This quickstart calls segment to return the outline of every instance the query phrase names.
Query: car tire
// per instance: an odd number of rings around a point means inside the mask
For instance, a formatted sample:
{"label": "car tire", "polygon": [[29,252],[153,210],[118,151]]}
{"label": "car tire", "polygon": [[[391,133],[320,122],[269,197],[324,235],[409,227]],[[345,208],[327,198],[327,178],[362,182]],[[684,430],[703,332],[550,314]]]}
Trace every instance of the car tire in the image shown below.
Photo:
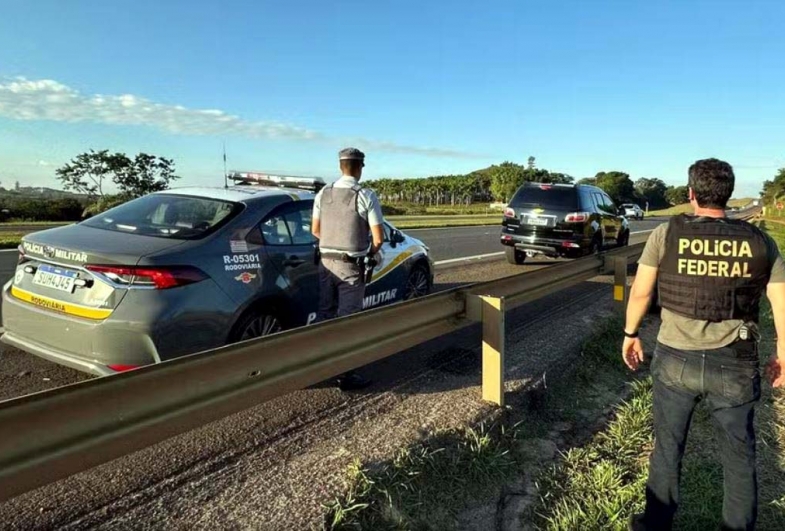
{"label": "car tire", "polygon": [[620,247],[625,247],[629,245],[629,242],[630,234],[629,230],[625,230],[622,234],[617,240],[617,246]]}
{"label": "car tire", "polygon": [[234,343],[254,339],[274,334],[283,330],[283,326],[281,321],[275,314],[266,311],[262,312],[253,311],[249,311],[237,323],[230,337],[229,343]]}
{"label": "car tire", "polygon": [[593,255],[602,253],[604,251],[604,247],[602,238],[601,233],[598,232],[593,238],[590,244],[589,249],[589,255]]}
{"label": "car tire", "polygon": [[425,296],[430,293],[431,287],[429,276],[429,273],[426,267],[422,265],[416,265],[409,274],[404,294],[404,300],[409,300]]}
{"label": "car tire", "polygon": [[513,247],[505,247],[505,255],[508,263],[514,265],[523,265],[526,259],[526,255],[523,251],[516,249]]}

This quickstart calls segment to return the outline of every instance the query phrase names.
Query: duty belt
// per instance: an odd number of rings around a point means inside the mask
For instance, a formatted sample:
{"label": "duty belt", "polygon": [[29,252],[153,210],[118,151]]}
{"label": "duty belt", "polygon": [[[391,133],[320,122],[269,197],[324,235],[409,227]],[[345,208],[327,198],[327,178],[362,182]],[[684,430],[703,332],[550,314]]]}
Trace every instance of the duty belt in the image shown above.
{"label": "duty belt", "polygon": [[321,252],[320,254],[322,258],[333,259],[340,260],[344,262],[357,264],[360,265],[363,263],[365,256],[359,256],[353,257],[345,253],[341,253]]}

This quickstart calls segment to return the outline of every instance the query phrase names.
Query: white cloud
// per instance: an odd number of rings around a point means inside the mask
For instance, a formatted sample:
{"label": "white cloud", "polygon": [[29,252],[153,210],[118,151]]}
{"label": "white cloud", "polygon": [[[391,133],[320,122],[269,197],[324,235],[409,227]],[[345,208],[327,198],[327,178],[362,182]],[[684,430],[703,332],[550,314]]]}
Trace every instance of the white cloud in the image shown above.
{"label": "white cloud", "polygon": [[39,160],[37,163],[38,166],[44,167],[48,167],[52,165],[50,162],[43,160]]}
{"label": "white cloud", "polygon": [[356,145],[363,149],[397,153],[439,157],[465,158],[473,156],[456,150],[401,145],[394,143],[358,138],[347,140],[326,135],[320,132],[289,124],[263,121],[251,121],[214,109],[191,109],[178,105],[161,104],[132,94],[114,95],[85,95],[74,89],[53,80],[29,80],[25,78],[15,78],[4,83],[0,81],[0,116],[17,120],[38,120],[64,122],[89,122],[116,125],[149,126],[177,135],[230,135],[263,139],[283,139],[305,141],[329,141]]}

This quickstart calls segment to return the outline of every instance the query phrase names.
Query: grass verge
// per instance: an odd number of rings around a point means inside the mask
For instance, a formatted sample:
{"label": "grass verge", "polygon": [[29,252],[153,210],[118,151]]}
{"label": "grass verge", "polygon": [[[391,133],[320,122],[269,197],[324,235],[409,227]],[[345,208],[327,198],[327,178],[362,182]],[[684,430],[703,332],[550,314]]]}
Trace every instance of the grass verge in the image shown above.
{"label": "grass verge", "polygon": [[467,216],[455,215],[440,216],[436,215],[410,216],[387,216],[386,219],[393,223],[397,228],[404,229],[416,229],[450,227],[494,225],[500,225],[502,220],[502,213],[487,215],[471,215]]}
{"label": "grass verge", "polygon": [[501,487],[522,474],[541,467],[543,459],[553,459],[553,451],[546,458],[537,448],[557,447],[551,438],[561,437],[551,429],[555,422],[571,425],[590,422],[597,416],[586,412],[593,407],[599,411],[618,395],[626,375],[616,354],[621,340],[621,322],[615,318],[603,322],[596,333],[584,343],[580,361],[571,378],[560,377],[524,414],[525,419],[517,423],[512,414],[502,415],[492,424],[435,434],[428,439],[406,448],[388,462],[372,465],[355,462],[348,471],[344,491],[326,506],[325,526],[329,529],[461,529],[461,516],[480,500],[495,506]]}
{"label": "grass verge", "polygon": [[75,221],[63,221],[59,222],[55,221],[22,221],[14,220],[16,221],[0,222],[0,228],[12,228],[18,226],[46,226],[65,225],[75,223]]}
{"label": "grass verge", "polygon": [[27,233],[21,232],[2,232],[0,235],[0,249],[14,249],[18,247],[21,242],[22,237]]}
{"label": "grass verge", "polygon": [[[550,530],[597,529],[626,530],[626,517],[643,508],[645,483],[648,473],[648,456],[652,447],[651,424],[651,384],[647,382],[634,385],[631,399],[619,408],[615,419],[586,445],[569,450],[560,462],[539,477],[539,502],[532,513],[537,528]],[[682,502],[676,521],[676,529],[697,531],[718,528],[722,507],[722,491],[723,475],[713,425],[706,409],[699,404],[692,424],[685,456],[682,480]],[[785,529],[785,390],[764,385],[762,399],[757,409],[758,461],[760,507],[758,529],[775,531]],[[775,334],[770,306],[764,302],[761,314],[761,330],[765,339],[761,344],[761,359],[766,360],[773,354]],[[785,242],[785,225],[767,226],[764,221],[761,226],[768,231],[783,249]]]}
{"label": "grass verge", "polygon": [[[672,216],[687,213],[692,213],[693,209],[689,203],[684,203],[686,204],[676,205],[666,209],[651,211],[647,214],[650,216]],[[728,207],[734,208],[735,207],[741,208],[747,205],[754,200],[750,198],[742,198],[738,199],[733,199],[728,202]]]}

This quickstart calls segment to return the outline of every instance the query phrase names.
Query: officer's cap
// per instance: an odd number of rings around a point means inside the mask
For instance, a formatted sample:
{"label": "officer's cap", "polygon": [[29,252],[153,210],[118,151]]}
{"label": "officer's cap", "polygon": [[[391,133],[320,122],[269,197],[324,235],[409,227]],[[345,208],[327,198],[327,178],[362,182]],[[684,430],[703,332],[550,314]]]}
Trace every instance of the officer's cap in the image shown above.
{"label": "officer's cap", "polygon": [[339,160],[355,160],[364,161],[365,154],[357,148],[350,147],[344,149],[339,152]]}

